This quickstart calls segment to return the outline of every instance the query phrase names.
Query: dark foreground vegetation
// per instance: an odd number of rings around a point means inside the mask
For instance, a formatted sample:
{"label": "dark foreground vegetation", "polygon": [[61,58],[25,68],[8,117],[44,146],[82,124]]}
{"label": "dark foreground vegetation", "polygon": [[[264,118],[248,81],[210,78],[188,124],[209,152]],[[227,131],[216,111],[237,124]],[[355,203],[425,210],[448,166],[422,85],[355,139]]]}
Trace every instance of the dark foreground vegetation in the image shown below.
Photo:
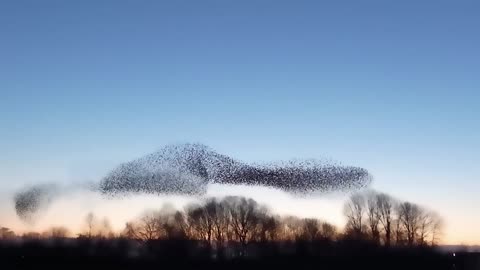
{"label": "dark foreground vegetation", "polygon": [[364,241],[343,240],[333,241],[328,240],[265,242],[251,242],[244,247],[237,242],[228,243],[220,248],[214,249],[203,241],[185,240],[152,240],[141,242],[124,238],[110,239],[64,238],[17,240],[3,240],[0,245],[1,269],[33,269],[42,267],[72,269],[163,269],[308,269],[477,269],[473,263],[460,256],[438,252],[430,247],[388,248]]}

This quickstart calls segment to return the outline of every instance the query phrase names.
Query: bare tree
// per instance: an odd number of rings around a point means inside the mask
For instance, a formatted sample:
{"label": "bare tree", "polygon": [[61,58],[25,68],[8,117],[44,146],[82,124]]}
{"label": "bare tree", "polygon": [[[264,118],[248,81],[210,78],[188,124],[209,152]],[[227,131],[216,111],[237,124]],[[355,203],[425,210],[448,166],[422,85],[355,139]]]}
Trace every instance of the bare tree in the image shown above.
{"label": "bare tree", "polygon": [[423,211],[420,216],[419,219],[419,229],[417,241],[418,245],[423,246],[429,243],[427,239],[430,233],[430,229],[433,222],[431,215],[427,212]]}
{"label": "bare tree", "polygon": [[87,236],[88,238],[92,238],[94,233],[94,228],[96,220],[96,219],[93,213],[91,212],[89,212],[86,217],[85,220],[87,228]]}
{"label": "bare tree", "polygon": [[27,232],[22,235],[22,238],[29,239],[39,239],[41,238],[41,234],[37,232]]}
{"label": "bare tree", "polygon": [[431,239],[430,243],[432,247],[433,246],[437,245],[439,240],[440,240],[444,223],[442,219],[438,214],[434,213],[431,215],[433,216],[432,220],[431,231]]}
{"label": "bare tree", "polygon": [[184,215],[180,212],[175,210],[174,208],[166,207],[164,206],[156,215],[156,222],[158,237],[168,239],[181,239],[185,238],[185,232],[186,224]]}
{"label": "bare tree", "polygon": [[439,215],[432,211],[423,210],[420,219],[420,225],[418,237],[417,241],[419,245],[435,245],[438,241],[440,237],[443,222]]}
{"label": "bare tree", "polygon": [[344,214],[347,218],[347,231],[352,232],[355,237],[360,237],[363,233],[364,222],[365,206],[365,199],[363,195],[359,193],[356,193],[351,196],[347,202],[344,207]]}
{"label": "bare tree", "polygon": [[373,240],[377,243],[379,243],[380,237],[379,224],[380,226],[380,215],[377,202],[377,193],[373,191],[369,191],[371,192],[366,193],[366,198],[367,210],[366,208],[368,227],[369,227],[371,236]]}
{"label": "bare tree", "polygon": [[[231,196],[221,200],[209,199],[200,204],[189,204],[183,212],[164,208],[157,212],[149,212],[132,222],[127,223],[123,234],[130,238],[146,241],[157,239],[176,239],[188,237],[195,240],[203,240],[211,247],[218,252],[231,241],[239,242],[244,252],[249,241],[266,241],[281,240],[292,241],[300,239],[309,241],[318,239],[331,240],[337,236],[337,230],[333,225],[314,219],[301,219],[291,216],[282,218],[270,215],[267,209],[253,200],[241,197]],[[383,231],[385,245],[390,246],[394,240],[397,245],[433,245],[438,242],[443,222],[436,213],[429,211],[413,203],[405,202],[398,204],[387,194],[372,193],[358,193],[351,196],[343,209],[347,220],[345,236],[363,239],[367,232],[371,233],[373,239],[379,243]],[[105,231],[109,231],[109,225],[108,220],[104,220],[101,231],[103,236]],[[87,217],[87,221],[94,220]]]}
{"label": "bare tree", "polygon": [[10,229],[5,227],[1,227],[0,230],[0,239],[10,239],[15,237],[15,233]]}
{"label": "bare tree", "polygon": [[279,236],[280,223],[279,218],[272,216],[268,216],[266,215],[261,218],[260,223],[260,238],[259,240],[263,242],[269,241],[273,241],[278,240]]}
{"label": "bare tree", "polygon": [[210,245],[212,238],[214,226],[213,228],[213,221],[209,218],[204,208],[200,205],[189,205],[186,210],[187,216],[187,221],[189,229],[188,230],[191,238],[195,239],[199,239],[207,241]]}
{"label": "bare tree", "polygon": [[161,235],[159,229],[158,220],[154,212],[150,212],[143,215],[138,221],[134,222],[127,222],[124,231],[124,235],[130,238],[135,239],[141,240],[145,242],[152,240],[159,239]]}
{"label": "bare tree", "polygon": [[231,197],[227,197],[225,198],[219,202],[221,211],[220,222],[223,229],[223,234],[226,241],[231,241],[235,240],[235,234],[233,230],[231,211],[232,204],[231,199]]}
{"label": "bare tree", "polygon": [[60,226],[61,227],[52,227],[42,234],[44,235],[51,238],[66,238],[70,233],[68,229]]}
{"label": "bare tree", "polygon": [[303,220],[302,231],[301,238],[305,240],[311,241],[315,240],[318,236],[320,232],[320,225],[318,220],[316,219],[309,218]]}
{"label": "bare tree", "polygon": [[290,241],[294,240],[300,236],[302,232],[301,230],[302,226],[302,220],[297,217],[293,216],[285,216],[287,217],[282,217],[280,221],[280,238],[284,240],[290,240]]}
{"label": "bare tree", "polygon": [[222,243],[225,239],[225,233],[228,228],[225,227],[225,223],[227,216],[227,214],[224,208],[224,205],[218,202],[213,198],[207,201],[204,207],[205,215],[208,220],[208,224],[211,224],[213,231],[214,238],[217,243],[218,244]]}
{"label": "bare tree", "polygon": [[176,211],[173,217],[173,223],[175,227],[175,238],[180,239],[184,239],[187,237],[187,233],[188,227],[185,214],[181,211]]}
{"label": "bare tree", "polygon": [[392,229],[393,216],[394,206],[394,201],[389,195],[382,193],[376,195],[376,202],[378,211],[379,219],[385,234],[385,246],[389,247],[391,245]]}
{"label": "bare tree", "polygon": [[320,236],[322,239],[327,240],[332,240],[335,238],[337,231],[337,230],[335,226],[326,222],[323,222],[321,225]]}
{"label": "bare tree", "polygon": [[230,211],[231,223],[233,231],[237,239],[242,245],[244,249],[249,241],[257,236],[259,226],[261,218],[263,217],[265,213],[254,200],[241,197],[226,197],[230,205],[229,209]]}
{"label": "bare tree", "polygon": [[98,236],[108,238],[113,238],[114,236],[112,228],[110,222],[107,217],[104,217],[101,223],[100,230],[99,228]]}
{"label": "bare tree", "polygon": [[392,224],[394,229],[395,243],[398,246],[404,245],[405,243],[405,235],[406,233],[404,232],[400,216],[397,209],[397,217],[393,220]]}
{"label": "bare tree", "polygon": [[406,233],[407,242],[409,246],[413,246],[415,243],[415,241],[421,227],[421,221],[423,213],[422,209],[417,205],[409,202],[406,202],[399,204],[398,209],[400,225],[402,226]]}
{"label": "bare tree", "polygon": [[138,228],[133,222],[127,222],[123,231],[122,235],[130,239],[140,239],[140,238],[137,232]]}

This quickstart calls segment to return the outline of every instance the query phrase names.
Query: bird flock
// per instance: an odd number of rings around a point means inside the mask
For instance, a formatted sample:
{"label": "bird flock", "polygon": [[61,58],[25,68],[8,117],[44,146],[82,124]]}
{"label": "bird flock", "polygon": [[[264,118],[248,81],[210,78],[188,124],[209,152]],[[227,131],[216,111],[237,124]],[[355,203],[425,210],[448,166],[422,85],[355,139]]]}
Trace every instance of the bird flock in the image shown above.
{"label": "bird flock", "polygon": [[[226,155],[220,154],[203,144],[176,144],[166,146],[158,151],[135,160],[120,165],[105,176],[93,189],[108,197],[119,197],[127,194],[138,193],[157,194],[202,195],[206,193],[209,184],[253,185],[279,189],[292,194],[306,194],[314,192],[351,191],[367,186],[371,181],[372,177],[366,169],[324,162],[317,160],[295,160],[257,164],[250,164],[236,160]],[[53,199],[55,190],[46,185],[38,185],[26,189],[16,194],[15,199],[16,212],[21,219],[27,220],[46,204]]]}

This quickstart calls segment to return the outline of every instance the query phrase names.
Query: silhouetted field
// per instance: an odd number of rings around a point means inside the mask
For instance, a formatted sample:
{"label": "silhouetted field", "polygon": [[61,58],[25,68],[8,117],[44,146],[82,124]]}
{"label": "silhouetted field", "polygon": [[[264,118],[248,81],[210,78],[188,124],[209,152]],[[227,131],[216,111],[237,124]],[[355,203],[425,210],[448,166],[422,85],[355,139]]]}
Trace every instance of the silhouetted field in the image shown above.
{"label": "silhouetted field", "polygon": [[453,254],[441,253],[430,247],[417,248],[388,248],[379,246],[370,242],[354,241],[311,241],[253,242],[245,246],[235,242],[228,243],[222,247],[213,247],[203,241],[183,240],[157,240],[142,242],[126,239],[84,239],[61,238],[57,239],[15,240],[1,242],[0,251],[1,269],[32,269],[42,267],[72,269],[163,269],[310,269],[477,269],[480,256],[473,253],[457,254],[454,258]]}

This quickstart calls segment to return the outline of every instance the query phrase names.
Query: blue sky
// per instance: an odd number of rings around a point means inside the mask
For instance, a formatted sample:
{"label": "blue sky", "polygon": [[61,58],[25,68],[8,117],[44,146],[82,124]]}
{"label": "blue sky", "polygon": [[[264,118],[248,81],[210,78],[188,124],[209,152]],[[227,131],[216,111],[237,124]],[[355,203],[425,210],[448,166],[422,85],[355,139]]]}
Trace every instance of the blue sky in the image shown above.
{"label": "blue sky", "polygon": [[135,158],[169,143],[200,142],[245,161],[297,158],[328,158],[369,169],[375,177],[374,187],[404,198],[431,206],[452,219],[462,217],[469,228],[480,226],[480,220],[470,216],[480,202],[479,136],[480,98],[480,4],[475,1],[360,1],[217,1],[13,1],[0,3],[0,187],[5,190],[35,182],[96,180],[117,163]]}

